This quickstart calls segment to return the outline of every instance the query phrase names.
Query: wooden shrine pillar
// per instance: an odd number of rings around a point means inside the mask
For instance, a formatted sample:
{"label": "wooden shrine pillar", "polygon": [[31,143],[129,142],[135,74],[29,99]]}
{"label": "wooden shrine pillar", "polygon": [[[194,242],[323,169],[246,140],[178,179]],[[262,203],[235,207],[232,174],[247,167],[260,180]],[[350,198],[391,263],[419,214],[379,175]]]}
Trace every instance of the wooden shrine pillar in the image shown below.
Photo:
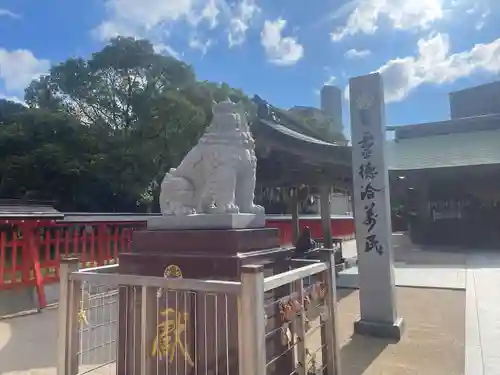
{"label": "wooden shrine pillar", "polygon": [[292,192],[291,196],[290,205],[292,220],[291,220],[293,239],[292,243],[295,244],[298,239],[300,235],[299,209],[299,205],[298,188],[292,188]]}
{"label": "wooden shrine pillar", "polygon": [[330,198],[330,194],[331,190],[330,185],[326,184],[322,184],[320,187],[320,208],[322,227],[324,248],[333,248],[333,243],[331,227],[331,221]]}

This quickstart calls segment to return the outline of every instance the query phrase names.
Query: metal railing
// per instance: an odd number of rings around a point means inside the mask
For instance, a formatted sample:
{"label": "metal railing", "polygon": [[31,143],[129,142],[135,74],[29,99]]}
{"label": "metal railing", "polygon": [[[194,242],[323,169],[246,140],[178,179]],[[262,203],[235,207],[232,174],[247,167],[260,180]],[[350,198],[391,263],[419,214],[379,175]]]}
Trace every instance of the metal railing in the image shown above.
{"label": "metal railing", "polygon": [[307,261],[303,266],[265,278],[263,265],[245,265],[240,268],[240,281],[179,279],[118,274],[115,265],[78,271],[78,259],[68,259],[61,262],[61,292],[59,308],[58,375],[109,374],[131,375],[170,374],[258,375],[293,374],[306,375],[317,374],[340,375],[339,346],[336,337],[336,295],[333,251],[325,250],[325,259],[320,261]]}

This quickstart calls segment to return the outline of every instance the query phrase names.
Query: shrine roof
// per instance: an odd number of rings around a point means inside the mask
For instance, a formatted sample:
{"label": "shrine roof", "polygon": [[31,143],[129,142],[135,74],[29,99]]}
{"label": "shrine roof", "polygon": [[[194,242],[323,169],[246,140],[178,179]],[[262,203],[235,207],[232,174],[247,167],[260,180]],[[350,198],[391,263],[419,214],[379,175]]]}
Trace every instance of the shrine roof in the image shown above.
{"label": "shrine roof", "polygon": [[399,140],[434,136],[461,133],[467,133],[490,130],[496,130],[500,129],[500,114],[491,114],[485,115],[471,117],[457,118],[449,120],[416,124],[390,127],[387,129],[395,131],[395,138]]}
{"label": "shrine roof", "polygon": [[297,130],[305,127],[283,111],[271,106],[266,102],[259,98],[257,102],[260,106],[257,118],[252,125],[252,131],[256,138],[257,146],[269,147],[297,156],[302,157],[304,162],[309,164],[335,166],[333,165],[351,166],[351,147],[345,144],[339,143],[330,143],[315,137],[305,131],[303,133]]}
{"label": "shrine roof", "polygon": [[422,136],[407,137],[386,142],[386,152],[388,164],[390,170],[413,170],[439,168],[500,164],[500,129],[494,129],[492,130],[482,130]]}
{"label": "shrine roof", "polygon": [[61,212],[57,210],[48,202],[32,201],[13,199],[0,199],[0,219],[43,219],[61,219],[65,216]]}

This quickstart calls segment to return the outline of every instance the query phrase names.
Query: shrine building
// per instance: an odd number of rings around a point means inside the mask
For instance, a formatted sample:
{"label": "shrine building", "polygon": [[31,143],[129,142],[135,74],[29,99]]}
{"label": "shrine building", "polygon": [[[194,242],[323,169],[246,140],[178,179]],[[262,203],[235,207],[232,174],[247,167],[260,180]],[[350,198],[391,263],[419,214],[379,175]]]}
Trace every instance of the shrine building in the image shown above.
{"label": "shrine building", "polygon": [[387,142],[386,150],[390,174],[392,210],[398,213],[397,217],[405,217],[413,242],[422,244],[461,245],[477,247],[486,247],[497,246],[500,242],[500,81],[450,93],[450,120],[437,122],[391,127],[387,131],[394,131],[394,139]]}

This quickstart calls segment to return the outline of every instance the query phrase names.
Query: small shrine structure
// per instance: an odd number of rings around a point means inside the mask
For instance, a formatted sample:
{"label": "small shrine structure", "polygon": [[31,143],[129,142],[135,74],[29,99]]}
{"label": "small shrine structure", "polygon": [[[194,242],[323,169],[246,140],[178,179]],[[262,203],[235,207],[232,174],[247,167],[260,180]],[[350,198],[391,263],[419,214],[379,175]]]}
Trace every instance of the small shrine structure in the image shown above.
{"label": "small shrine structure", "polygon": [[349,193],[352,186],[351,147],[343,143],[326,142],[317,138],[298,121],[284,111],[273,106],[256,95],[253,100],[257,105],[257,115],[252,124],[252,132],[256,140],[256,151],[258,159],[257,170],[257,186],[264,194],[270,194],[278,188],[281,194],[289,196],[291,204],[292,224],[295,240],[299,234],[299,205],[301,200],[305,200],[312,195],[319,195],[320,201],[324,244],[326,248],[331,248],[333,244],[330,223],[330,196],[332,188]]}

